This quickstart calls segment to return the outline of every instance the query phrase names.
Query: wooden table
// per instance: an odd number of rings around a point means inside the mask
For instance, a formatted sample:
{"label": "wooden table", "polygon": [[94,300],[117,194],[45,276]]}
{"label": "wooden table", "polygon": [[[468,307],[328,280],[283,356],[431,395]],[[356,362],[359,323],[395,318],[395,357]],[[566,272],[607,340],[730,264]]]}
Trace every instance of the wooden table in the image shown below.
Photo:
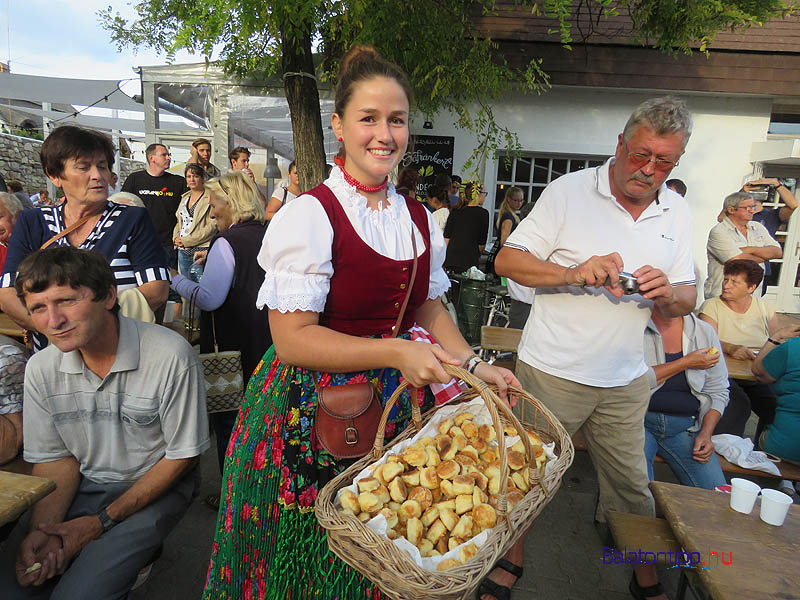
{"label": "wooden table", "polygon": [[56,487],[56,483],[48,479],[15,473],[0,471],[0,526],[14,520],[37,501],[53,491]]}
{"label": "wooden table", "polygon": [[[792,505],[783,526],[774,528],[759,519],[760,500],[749,515],[734,512],[729,506],[729,495],[708,490],[655,481],[649,484],[656,500],[676,537],[686,552],[699,552],[702,561],[709,562],[709,552],[720,553],[719,567],[713,557],[711,567],[698,569],[700,579],[715,600],[742,599],[777,600],[800,597],[800,572],[797,568],[797,558],[800,553],[800,506]],[[723,552],[725,561],[732,564],[723,564]]]}
{"label": "wooden table", "polygon": [[725,354],[724,356],[729,374],[730,378],[752,381],[757,381],[756,377],[752,373],[753,360],[745,360],[737,359]]}

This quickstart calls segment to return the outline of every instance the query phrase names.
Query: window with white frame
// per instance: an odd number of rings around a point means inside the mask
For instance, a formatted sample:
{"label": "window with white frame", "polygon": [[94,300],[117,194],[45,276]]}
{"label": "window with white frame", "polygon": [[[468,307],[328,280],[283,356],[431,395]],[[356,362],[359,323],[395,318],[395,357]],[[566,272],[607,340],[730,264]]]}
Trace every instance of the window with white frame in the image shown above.
{"label": "window with white frame", "polygon": [[517,186],[523,190],[525,201],[523,205],[529,202],[536,202],[547,185],[564,174],[602,165],[606,158],[598,156],[576,155],[561,155],[530,153],[523,153],[514,157],[503,155],[498,156],[496,181],[495,200],[492,209],[492,223],[496,221],[498,210],[505,196],[506,190],[511,186]]}

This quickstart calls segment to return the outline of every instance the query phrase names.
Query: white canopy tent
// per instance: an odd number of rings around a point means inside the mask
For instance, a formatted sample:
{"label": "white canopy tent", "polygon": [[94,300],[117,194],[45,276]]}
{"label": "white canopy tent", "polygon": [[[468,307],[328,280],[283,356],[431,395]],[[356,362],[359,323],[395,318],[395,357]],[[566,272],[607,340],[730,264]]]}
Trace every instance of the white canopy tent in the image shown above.
{"label": "white canopy tent", "polygon": [[24,100],[41,103],[60,103],[85,106],[100,100],[103,108],[122,110],[142,111],[142,106],[120,90],[118,80],[97,80],[44,77],[7,73],[0,73],[0,98],[7,99]]}
{"label": "white canopy tent", "polygon": [[[5,73],[0,74],[0,98],[38,103],[41,107],[13,106],[13,110],[30,117],[43,120],[46,135],[50,125],[71,123],[133,138],[143,138],[145,144],[157,142],[187,148],[196,137],[206,137],[212,141],[212,162],[219,166],[228,166],[227,154],[233,146],[242,144],[266,151],[267,162],[276,155],[289,159],[294,157],[291,120],[281,81],[234,80],[226,76],[218,65],[199,64],[144,66],[137,69],[142,91],[141,96],[130,97],[119,86],[126,81],[55,78]],[[330,118],[334,104],[328,87],[320,85],[320,106],[326,153],[330,161],[338,149],[338,143],[330,127]],[[53,104],[73,105],[81,109],[75,114],[54,109]],[[129,111],[122,119],[118,111]]]}
{"label": "white canopy tent", "polygon": [[[124,130],[127,137],[143,137],[144,131],[143,106],[120,89],[121,80],[97,80],[44,77],[0,72],[0,102],[6,101],[9,113],[31,117],[41,124],[45,137],[53,127],[63,124],[74,124],[109,132],[115,137],[115,147],[119,147],[118,139]],[[142,115],[142,119],[129,118],[121,119],[117,116],[118,111],[128,111]],[[119,155],[115,161],[115,171],[119,174]],[[84,112],[85,107],[96,105],[96,109]],[[48,183],[52,195],[55,189]],[[76,106],[83,109],[75,110]]]}
{"label": "white canopy tent", "polygon": [[[221,68],[213,64],[198,63],[185,65],[143,66],[138,69],[142,84],[142,93],[145,106],[145,129],[147,142],[186,143],[201,135],[212,140],[213,162],[218,165],[228,165],[227,153],[237,139],[242,139],[266,150],[268,160],[275,154],[290,159],[294,156],[291,120],[282,84],[279,80],[261,81],[250,79],[232,79],[225,75]],[[320,111],[325,140],[326,156],[331,160],[338,150],[338,143],[330,127],[330,119],[334,104],[328,87],[320,85]],[[178,107],[196,116],[200,129],[189,132],[174,128],[174,124],[165,123],[160,117],[160,110]]]}
{"label": "white canopy tent", "polygon": [[137,134],[143,137],[145,133],[144,120],[115,117],[106,117],[79,113],[75,116],[60,111],[39,109],[30,107],[14,106],[13,110],[17,113],[48,120],[52,123],[55,121],[59,124],[72,124],[94,129],[109,131],[119,130],[132,134]]}

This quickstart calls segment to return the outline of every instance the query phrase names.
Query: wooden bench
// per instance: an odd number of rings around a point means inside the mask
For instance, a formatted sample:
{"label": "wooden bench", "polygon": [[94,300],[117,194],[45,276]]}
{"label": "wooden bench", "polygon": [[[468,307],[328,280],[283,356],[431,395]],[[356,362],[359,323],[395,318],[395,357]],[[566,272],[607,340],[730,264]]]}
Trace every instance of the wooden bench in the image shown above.
{"label": "wooden bench", "polygon": [[[682,551],[682,546],[675,536],[667,521],[662,518],[655,518],[609,510],[606,515],[610,532],[613,538],[616,549],[625,552],[633,552],[638,554],[639,550],[654,554],[658,563],[668,567],[674,567],[676,556],[669,554]],[[705,592],[695,569],[689,568],[681,568],[676,600],[683,600],[686,595],[686,591],[690,585],[696,597],[706,597]],[[604,548],[604,563],[607,558]]]}
{"label": "wooden bench", "polygon": [[[785,461],[776,464],[781,474],[778,476],[767,472],[743,468],[726,460],[725,458],[718,454],[716,454],[724,473],[738,474],[762,477],[768,477],[793,481],[800,481],[800,465],[789,463]],[[586,441],[581,431],[577,431],[572,437],[572,439],[575,451],[587,451]],[[654,460],[655,463],[661,463],[665,462],[661,457],[657,455]]]}
{"label": "wooden bench", "polygon": [[498,360],[493,363],[496,365],[505,367],[513,371],[515,370],[517,349],[519,345],[523,331],[519,329],[490,326],[481,326],[481,351],[513,353],[513,358],[510,360]]}
{"label": "wooden bench", "polygon": [[[609,510],[606,514],[607,522],[618,551],[626,548],[630,551],[635,552],[639,550],[656,553],[668,553],[681,549],[681,545],[677,540],[666,520],[661,518],[655,518]],[[663,554],[658,558],[661,565],[665,563]]]}

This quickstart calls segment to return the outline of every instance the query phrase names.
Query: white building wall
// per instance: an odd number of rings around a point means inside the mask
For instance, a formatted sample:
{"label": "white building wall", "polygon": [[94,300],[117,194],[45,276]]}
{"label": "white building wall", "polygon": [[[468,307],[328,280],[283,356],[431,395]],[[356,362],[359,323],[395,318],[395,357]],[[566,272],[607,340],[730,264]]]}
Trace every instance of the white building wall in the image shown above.
{"label": "white building wall", "polygon": [[[685,154],[671,176],[682,179],[688,186],[687,199],[692,207],[694,218],[694,253],[701,277],[705,277],[707,263],[705,247],[709,230],[715,224],[725,196],[739,189],[753,172],[750,156],[752,142],[766,140],[772,104],[769,98],[735,97],[677,94],[687,102],[694,116],[694,129]],[[621,91],[559,87],[539,96],[509,95],[494,106],[494,115],[498,122],[516,132],[524,151],[549,154],[569,154],[610,156],[615,150],[617,138],[634,107],[645,99],[664,94],[660,92]],[[454,174],[460,174],[476,143],[475,136],[454,127],[452,117],[442,114],[433,119],[434,130],[424,130],[425,134],[455,136]],[[484,175],[484,182],[488,190],[494,190],[497,161],[487,162]],[[417,120],[412,123],[412,132],[423,133]]]}

